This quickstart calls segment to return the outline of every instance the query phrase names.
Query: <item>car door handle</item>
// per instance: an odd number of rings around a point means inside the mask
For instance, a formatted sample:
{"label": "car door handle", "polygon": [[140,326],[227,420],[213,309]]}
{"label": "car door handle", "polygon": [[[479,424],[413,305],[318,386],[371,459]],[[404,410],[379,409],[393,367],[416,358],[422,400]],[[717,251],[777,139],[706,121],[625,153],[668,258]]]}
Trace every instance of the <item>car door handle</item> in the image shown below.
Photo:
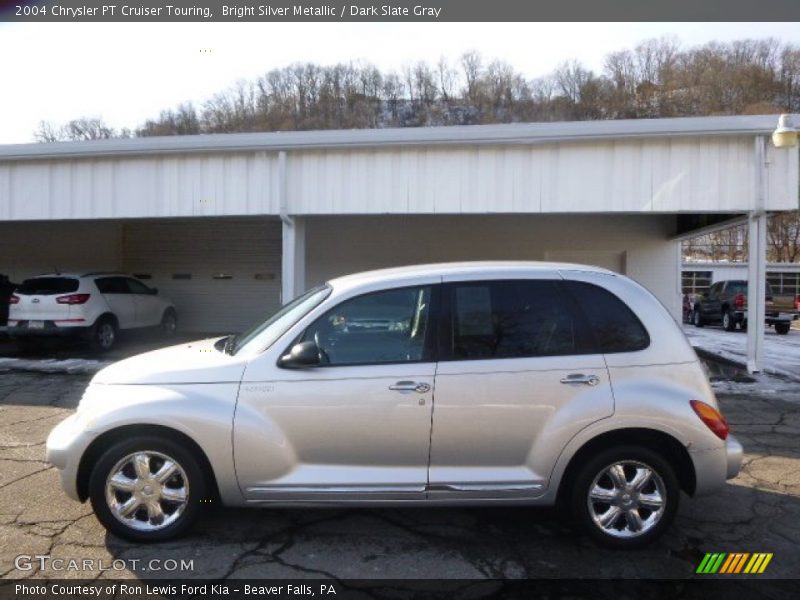
{"label": "car door handle", "polygon": [[586,375],[578,373],[574,373],[576,374],[571,374],[566,377],[561,379],[560,382],[563,384],[586,384],[592,386],[596,386],[600,382],[600,378],[595,375]]}
{"label": "car door handle", "polygon": [[430,391],[431,387],[428,383],[409,381],[398,381],[397,383],[389,386],[389,389],[393,391],[414,391],[420,393],[426,393]]}

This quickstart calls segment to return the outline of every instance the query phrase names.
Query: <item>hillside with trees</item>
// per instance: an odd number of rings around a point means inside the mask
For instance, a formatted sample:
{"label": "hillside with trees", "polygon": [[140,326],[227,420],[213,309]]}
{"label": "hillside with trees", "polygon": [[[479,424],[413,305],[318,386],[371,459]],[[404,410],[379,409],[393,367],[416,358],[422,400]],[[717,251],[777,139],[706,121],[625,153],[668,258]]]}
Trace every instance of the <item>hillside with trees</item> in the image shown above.
{"label": "hillside with trees", "polygon": [[331,65],[295,64],[272,70],[255,80],[241,81],[196,105],[189,101],[146,121],[134,131],[118,130],[98,119],[80,118],[60,127],[44,122],[35,134],[39,141],[127,136],[178,135],[205,133],[430,126],[547,121],[780,113],[800,111],[800,47],[770,39],[712,43],[684,49],[672,38],[646,40],[633,49],[617,51],[606,56],[602,72],[596,73],[576,61],[566,61],[546,76],[530,79],[503,60],[489,60],[476,52],[468,52],[454,62],[419,63],[406,65],[400,72],[383,72],[373,65],[364,62]]}
{"label": "hillside with trees", "polygon": [[[34,134],[39,142],[119,137],[300,130],[435,126],[501,123],[800,112],[800,46],[770,39],[717,42],[686,48],[670,37],[644,41],[634,48],[607,54],[602,71],[597,73],[575,60],[565,62],[543,77],[529,78],[504,60],[488,59],[475,52],[468,52],[455,61],[421,62],[407,65],[398,72],[385,72],[366,62],[330,65],[296,64],[272,70],[254,80],[242,81],[197,104],[189,102],[165,110],[132,131],[113,127],[99,118],[81,117],[61,126],[43,122]],[[735,229],[695,239],[683,248],[688,258],[715,260],[746,260],[746,239],[743,231]],[[800,215],[787,214],[771,219],[769,260],[800,261]]]}

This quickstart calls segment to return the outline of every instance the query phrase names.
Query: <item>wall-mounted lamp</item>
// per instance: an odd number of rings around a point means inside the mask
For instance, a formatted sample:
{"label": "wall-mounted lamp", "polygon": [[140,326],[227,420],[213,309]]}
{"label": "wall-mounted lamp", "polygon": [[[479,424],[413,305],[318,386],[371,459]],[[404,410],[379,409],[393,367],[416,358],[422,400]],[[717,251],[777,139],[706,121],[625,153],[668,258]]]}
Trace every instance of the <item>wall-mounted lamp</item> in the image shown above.
{"label": "wall-mounted lamp", "polygon": [[795,127],[792,121],[791,115],[787,114],[783,114],[779,116],[778,126],[772,135],[772,139],[773,143],[776,148],[788,148],[797,146],[798,142],[798,131]]}

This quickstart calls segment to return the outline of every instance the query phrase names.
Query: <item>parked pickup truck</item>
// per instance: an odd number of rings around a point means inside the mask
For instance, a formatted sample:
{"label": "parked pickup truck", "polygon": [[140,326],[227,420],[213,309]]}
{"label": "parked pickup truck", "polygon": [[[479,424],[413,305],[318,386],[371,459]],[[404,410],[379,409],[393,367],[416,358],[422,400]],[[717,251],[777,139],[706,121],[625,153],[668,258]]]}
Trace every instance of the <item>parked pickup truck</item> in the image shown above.
{"label": "parked pickup truck", "polygon": [[[706,294],[699,298],[694,304],[692,316],[692,323],[699,328],[708,323],[721,323],[724,329],[728,331],[734,331],[737,326],[745,330],[747,324],[747,300],[748,288],[747,281],[741,280],[729,280],[715,282]],[[786,296],[774,296],[770,284],[766,283],[766,324],[774,327],[778,334],[785,335],[790,331],[791,321],[798,319],[800,309],[800,297]]]}

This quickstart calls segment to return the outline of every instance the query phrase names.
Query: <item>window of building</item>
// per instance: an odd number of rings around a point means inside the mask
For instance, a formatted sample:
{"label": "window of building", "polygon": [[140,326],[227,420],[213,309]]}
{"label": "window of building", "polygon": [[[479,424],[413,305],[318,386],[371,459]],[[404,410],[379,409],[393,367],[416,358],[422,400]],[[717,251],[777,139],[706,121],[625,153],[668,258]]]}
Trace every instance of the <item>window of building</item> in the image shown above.
{"label": "window of building", "polygon": [[682,293],[688,295],[700,295],[708,291],[712,281],[712,271],[682,271]]}
{"label": "window of building", "polygon": [[780,295],[800,295],[800,273],[796,272],[770,272],[767,276],[767,281],[771,286],[774,293]]}

